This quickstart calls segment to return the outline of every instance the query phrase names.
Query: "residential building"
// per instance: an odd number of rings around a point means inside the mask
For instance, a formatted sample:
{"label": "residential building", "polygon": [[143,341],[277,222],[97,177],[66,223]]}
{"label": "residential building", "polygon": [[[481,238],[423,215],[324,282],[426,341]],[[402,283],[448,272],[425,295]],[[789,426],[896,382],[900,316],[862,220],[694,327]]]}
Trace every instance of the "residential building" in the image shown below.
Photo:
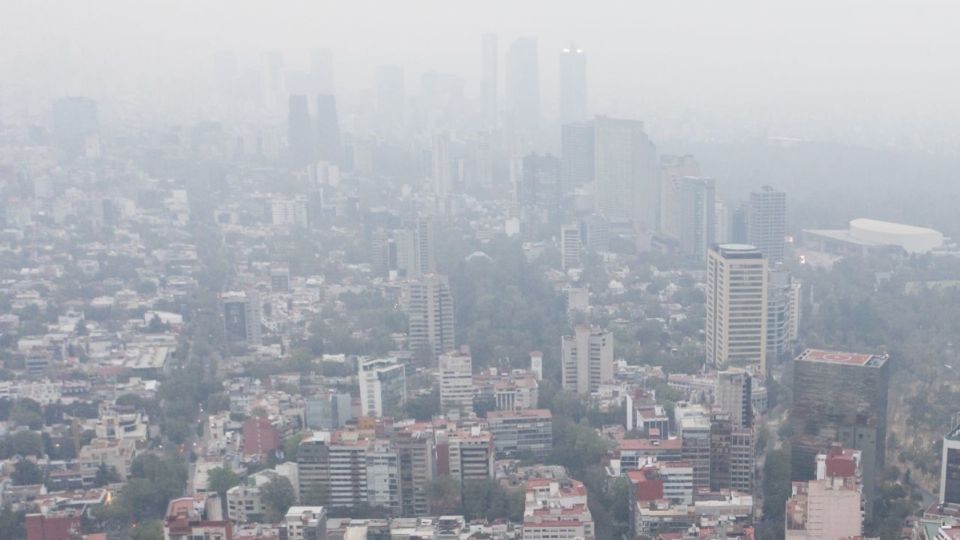
{"label": "residential building", "polygon": [[595,130],[595,156],[594,190],[597,210],[608,220],[618,222],[632,222],[640,231],[654,231],[658,225],[658,210],[660,195],[660,186],[655,147],[645,132],[643,121],[610,118],[605,116],[599,116],[594,120]]}
{"label": "residential building", "polygon": [[406,427],[393,435],[393,445],[398,454],[399,464],[399,481],[401,508],[401,514],[406,517],[424,516],[430,514],[429,486],[435,477],[436,471],[434,440],[432,433],[415,425]]}
{"label": "residential building", "polygon": [[326,540],[327,516],[326,509],[322,506],[292,506],[287,511],[281,525],[283,531],[280,535],[287,540]]}
{"label": "residential building", "polygon": [[562,383],[563,389],[580,394],[588,394],[597,390],[601,383],[613,381],[613,336],[612,332],[601,330],[595,327],[579,325],[575,329],[574,335],[562,337],[561,345],[562,367]]}
{"label": "residential building", "polygon": [[408,344],[411,350],[417,353],[426,354],[435,359],[440,355],[455,348],[454,307],[447,276],[438,274],[425,274],[406,283],[402,305],[409,318]]}
{"label": "residential building", "polygon": [[221,303],[223,311],[225,336],[230,341],[241,343],[249,347],[257,347],[261,345],[261,334],[262,328],[261,309],[258,292],[252,290],[240,291],[226,292],[221,295]]}
{"label": "residential building", "polygon": [[830,540],[861,537],[863,533],[863,502],[861,498],[859,452],[835,445],[816,456],[816,479],[803,482],[793,482],[792,495],[786,502],[786,540]]}
{"label": "residential building", "polygon": [[759,250],[753,246],[738,244],[719,244],[710,249],[707,260],[706,315],[706,357],[707,363],[720,369],[730,366],[751,367],[763,378],[766,372],[767,332],[767,272],[766,261]]}
{"label": "residential building", "polygon": [[394,414],[402,409],[406,402],[406,389],[405,366],[396,358],[382,358],[378,359],[360,358],[358,362],[358,376],[362,414],[366,416],[379,417]]}
{"label": "residential building", "polygon": [[784,261],[786,234],[786,194],[769,186],[763,186],[759,191],[751,192],[748,214],[748,241],[758,249],[769,262],[773,263]]}
{"label": "residential building", "polygon": [[565,225],[561,227],[560,236],[561,260],[561,266],[564,271],[575,268],[582,268],[582,246],[580,228],[576,223]]}
{"label": "residential building", "polygon": [[468,348],[462,348],[458,351],[449,351],[439,356],[440,399],[442,413],[454,410],[464,413],[472,411],[476,390],[473,379],[472,366],[472,360]]}
{"label": "residential building", "polygon": [[487,420],[496,450],[499,455],[515,455],[519,453],[528,454],[537,459],[543,459],[552,451],[552,416],[549,410],[543,409],[491,411],[487,415]]}
{"label": "residential building", "polygon": [[732,368],[717,372],[718,381],[717,385],[716,402],[720,409],[729,415],[733,429],[746,428],[753,426],[752,385],[752,379],[749,373],[744,369]]}
{"label": "residential building", "polygon": [[587,491],[582,482],[573,479],[562,481],[543,479],[528,480],[526,488],[523,528],[523,540],[595,540],[595,529],[592,515],[588,507]]}
{"label": "residential building", "polygon": [[694,489],[711,489],[711,452],[712,448],[711,431],[711,422],[703,406],[680,402],[674,408],[674,421],[681,443],[681,455],[683,460],[691,464],[694,472]]}
{"label": "residential building", "polygon": [[232,526],[229,520],[224,519],[220,498],[214,493],[205,493],[190,497],[177,498],[169,501],[163,524],[164,540],[192,540],[196,538],[203,538],[207,540],[232,540]]}

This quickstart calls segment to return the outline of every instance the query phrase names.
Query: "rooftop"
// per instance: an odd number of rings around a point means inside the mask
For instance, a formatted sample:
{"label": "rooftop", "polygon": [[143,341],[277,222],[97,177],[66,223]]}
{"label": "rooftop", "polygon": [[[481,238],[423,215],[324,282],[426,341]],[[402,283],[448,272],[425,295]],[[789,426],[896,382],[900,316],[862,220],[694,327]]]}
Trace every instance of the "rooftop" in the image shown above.
{"label": "rooftop", "polygon": [[836,351],[829,351],[813,349],[807,349],[797,357],[796,361],[802,361],[823,363],[838,364],[872,367],[879,367],[883,365],[889,357],[886,355],[878,355],[863,353],[852,353]]}

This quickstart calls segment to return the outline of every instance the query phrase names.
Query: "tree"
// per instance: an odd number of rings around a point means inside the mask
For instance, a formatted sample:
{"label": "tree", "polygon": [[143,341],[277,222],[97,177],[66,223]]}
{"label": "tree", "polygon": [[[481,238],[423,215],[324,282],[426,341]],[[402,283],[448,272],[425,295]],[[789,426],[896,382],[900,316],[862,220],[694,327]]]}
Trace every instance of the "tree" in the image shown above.
{"label": "tree", "polygon": [[15,464],[14,472],[11,475],[14,485],[34,485],[43,483],[44,479],[44,473],[37,464],[30,460],[22,459]]}
{"label": "tree", "polygon": [[163,525],[159,520],[149,520],[134,525],[130,537],[133,540],[163,540],[164,536]]}
{"label": "tree", "polygon": [[94,481],[95,486],[102,487],[112,483],[116,483],[122,481],[122,479],[116,469],[112,466],[108,466],[104,463],[101,463],[97,470]]}
{"label": "tree", "polygon": [[295,491],[290,481],[285,477],[281,476],[277,476],[264,485],[261,489],[261,496],[264,503],[267,508],[266,517],[269,522],[276,523],[280,521],[286,513],[289,508],[295,503],[296,498]]}
{"label": "tree", "polygon": [[208,488],[217,493],[220,497],[222,504],[226,505],[226,492],[231,488],[240,484],[241,480],[239,476],[229,467],[217,467],[212,469],[208,473]]}
{"label": "tree", "polygon": [[433,388],[429,394],[418,395],[408,399],[405,406],[407,415],[419,421],[429,421],[436,415],[440,413],[440,398],[438,388]]}
{"label": "tree", "polygon": [[764,492],[762,534],[762,539],[784,538],[784,526],[785,504],[791,493],[790,468],[790,461],[788,452],[782,449],[776,449],[767,453],[763,469],[763,486]]}
{"label": "tree", "polygon": [[5,504],[0,512],[0,540],[19,540],[27,537],[25,526],[25,511],[20,511],[14,512],[10,504]]}
{"label": "tree", "polygon": [[459,482],[450,475],[439,475],[427,485],[427,493],[432,513],[436,515],[446,515],[458,513],[460,506],[461,495]]}

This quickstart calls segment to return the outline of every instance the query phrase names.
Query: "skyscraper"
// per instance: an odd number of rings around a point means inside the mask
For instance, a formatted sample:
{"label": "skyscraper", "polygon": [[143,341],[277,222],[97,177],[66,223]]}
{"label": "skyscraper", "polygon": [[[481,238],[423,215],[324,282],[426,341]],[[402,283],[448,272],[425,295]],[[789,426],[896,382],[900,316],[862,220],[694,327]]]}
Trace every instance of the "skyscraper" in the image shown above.
{"label": "skyscraper", "polygon": [[587,120],[587,96],[586,57],[584,51],[572,44],[570,46],[561,50],[560,57],[560,123],[565,124]]}
{"label": "skyscraper", "polygon": [[367,416],[378,417],[386,415],[390,416],[401,410],[406,402],[406,391],[405,366],[395,358],[384,358],[380,359],[361,359],[358,363],[358,376],[362,415]]}
{"label": "skyscraper", "polygon": [[578,325],[574,330],[574,335],[562,337],[561,346],[562,368],[562,389],[581,394],[588,394],[596,390],[601,383],[611,381],[613,377],[613,352],[614,344],[612,332],[585,325]]}
{"label": "skyscraper", "polygon": [[498,57],[498,36],[494,33],[486,33],[481,36],[482,60],[481,103],[481,110],[483,125],[487,128],[495,127],[498,123],[498,80],[499,76]]}
{"label": "skyscraper", "polygon": [[559,207],[561,197],[560,188],[560,160],[554,156],[549,154],[542,155],[534,153],[524,156],[522,163],[522,172],[517,187],[517,201],[524,210],[538,209],[543,214],[551,214],[556,212]]}
{"label": "skyscraper", "polygon": [[642,230],[651,231],[656,228],[660,193],[660,184],[657,167],[655,147],[644,131],[644,125],[641,121],[598,116],[595,120],[595,168],[594,181],[597,210],[611,221],[632,222]]}
{"label": "skyscraper", "polygon": [[784,192],[778,191],[769,186],[763,186],[760,191],[751,192],[748,213],[748,241],[757,247],[770,262],[780,262],[784,261],[786,227],[786,196]]}
{"label": "skyscraper", "polygon": [[316,149],[314,131],[310,117],[307,95],[291,94],[289,100],[288,133],[288,143],[291,165],[298,168],[308,166],[316,161]]}
{"label": "skyscraper", "polygon": [[706,325],[706,363],[721,369],[731,366],[749,366],[758,368],[761,379],[766,375],[767,278],[766,261],[754,246],[739,244],[722,244],[711,247],[707,259]]}
{"label": "skyscraper", "polygon": [[443,133],[439,133],[433,136],[432,157],[432,174],[434,195],[440,198],[446,197],[452,193],[454,180],[450,150],[450,139],[448,135]]}
{"label": "skyscraper", "polygon": [[454,307],[447,276],[438,274],[424,274],[418,278],[408,281],[405,287],[403,305],[409,320],[408,342],[410,350],[436,358],[443,353],[455,349]]}
{"label": "skyscraper", "polygon": [[506,94],[510,114],[515,126],[518,131],[529,134],[535,134],[539,128],[540,116],[540,95],[538,49],[537,42],[535,38],[521,38],[514,41],[509,47],[506,57]]}
{"label": "skyscraper", "polygon": [[816,455],[838,442],[846,448],[860,451],[863,470],[864,494],[867,501],[867,516],[871,511],[871,499],[883,478],[887,429],[887,400],[889,380],[889,356],[883,355],[811,350],[803,351],[794,361],[793,389],[794,401],[790,416],[792,429],[791,444],[792,476],[794,480],[808,480],[814,478]]}
{"label": "skyscraper", "polygon": [[332,164],[339,164],[341,156],[341,141],[340,130],[335,98],[332,94],[322,94],[317,96],[316,125],[316,139],[319,159]]}
{"label": "skyscraper", "polygon": [[768,293],[767,354],[769,358],[777,359],[789,352],[792,346],[798,340],[798,328],[800,312],[800,282],[787,271],[779,267],[768,269]]}
{"label": "skyscraper", "polygon": [[594,180],[594,162],[595,142],[594,123],[589,121],[561,125],[561,148],[562,192],[567,193],[578,187],[589,184]]}
{"label": "skyscraper", "polygon": [[407,228],[396,233],[396,262],[398,269],[403,270],[406,277],[415,278],[427,273],[436,272],[435,255],[434,224],[430,217],[418,216],[414,222]]}

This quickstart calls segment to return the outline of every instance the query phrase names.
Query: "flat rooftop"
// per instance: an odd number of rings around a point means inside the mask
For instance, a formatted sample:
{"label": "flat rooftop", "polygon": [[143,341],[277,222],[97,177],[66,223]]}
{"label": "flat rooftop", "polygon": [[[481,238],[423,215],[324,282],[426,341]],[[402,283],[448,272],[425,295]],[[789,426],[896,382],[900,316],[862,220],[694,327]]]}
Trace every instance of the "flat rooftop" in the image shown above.
{"label": "flat rooftop", "polygon": [[888,357],[885,355],[878,355],[863,353],[854,353],[813,349],[808,349],[796,358],[799,361],[803,361],[823,363],[876,367],[882,366],[886,361]]}

